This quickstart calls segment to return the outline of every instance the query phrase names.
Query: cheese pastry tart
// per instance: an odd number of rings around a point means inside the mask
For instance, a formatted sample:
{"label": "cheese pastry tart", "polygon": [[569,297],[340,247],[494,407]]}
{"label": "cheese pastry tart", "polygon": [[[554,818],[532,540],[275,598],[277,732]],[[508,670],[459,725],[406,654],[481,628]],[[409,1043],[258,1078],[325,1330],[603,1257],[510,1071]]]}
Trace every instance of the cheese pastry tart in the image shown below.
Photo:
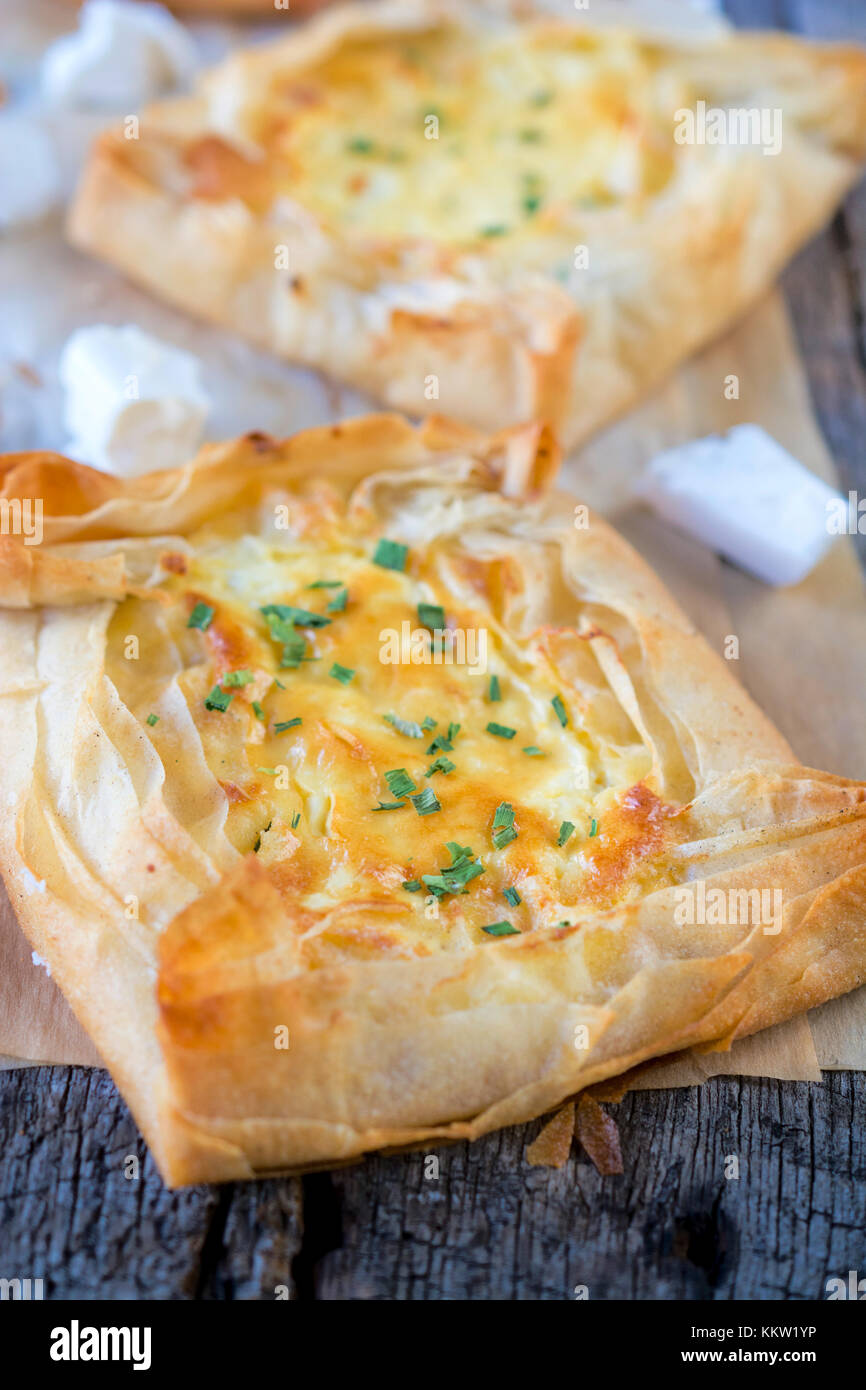
{"label": "cheese pastry tart", "polygon": [[185,467],[123,482],[53,454],[16,454],[0,461],[8,513],[43,499],[42,544],[0,539],[0,866],[18,917],[124,1092],[168,1184],[229,1179],[350,1159],[370,1149],[475,1136],[540,1114],[585,1087],[655,1055],[702,1044],[719,1047],[850,989],[866,978],[866,787],[802,765],[636,554],[606,523],[547,484],[558,460],[545,428],[533,424],[488,437],[432,417],[420,430],[385,414],[309,431],[281,443],[259,434],[205,449]]}
{"label": "cheese pastry tart", "polygon": [[761,296],[790,255],[824,222],[858,174],[866,149],[866,53],[777,35],[735,34],[678,44],[541,16],[514,18],[440,0],[387,0],[332,9],[274,42],[240,52],[203,76],[193,96],[157,105],[143,114],[136,139],[119,129],[105,134],[93,149],[68,222],[72,243],[113,263],[171,303],[232,329],[291,361],[308,364],[414,415],[443,412],[488,431],[531,418],[545,419],[570,446],[621,411]]}

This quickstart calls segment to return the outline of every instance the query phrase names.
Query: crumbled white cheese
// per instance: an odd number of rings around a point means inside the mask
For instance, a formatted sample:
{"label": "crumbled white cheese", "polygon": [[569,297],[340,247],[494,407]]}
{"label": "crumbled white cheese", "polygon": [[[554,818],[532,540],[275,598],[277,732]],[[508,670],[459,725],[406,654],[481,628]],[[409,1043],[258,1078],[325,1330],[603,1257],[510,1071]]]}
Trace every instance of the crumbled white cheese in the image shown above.
{"label": "crumbled white cheese", "polygon": [[710,436],[667,450],[653,459],[638,487],[639,494],[667,521],[692,535],[751,574],[773,585],[798,584],[823,556],[834,539],[828,527],[828,506],[839,494],[804,467],[759,426],[746,424],[732,428],[726,436]]}
{"label": "crumbled white cheese", "polygon": [[63,198],[60,167],[52,140],[39,121],[26,113],[0,110],[0,229],[38,221],[57,207]]}
{"label": "crumbled white cheese", "polygon": [[43,893],[46,891],[46,884],[45,880],[37,879],[27,867],[22,865],[20,871],[20,877],[28,893],[38,892]]}
{"label": "crumbled white cheese", "polygon": [[46,100],[68,106],[81,106],[132,112],[142,103],[188,82],[197,65],[196,51],[191,36],[163,5],[154,3],[132,3],[128,0],[86,0],[79,15],[79,29],[53,43],[42,58],[41,88]]}
{"label": "crumbled white cheese", "polygon": [[34,951],[31,954],[32,962],[34,966],[45,968],[46,973],[50,978],[51,974],[51,969],[50,964]]}
{"label": "crumbled white cheese", "polygon": [[201,363],[190,354],[158,340],[131,325],[120,328],[98,325],[78,330],[65,345],[58,370],[65,395],[64,421],[72,436],[66,451],[73,457],[127,478],[154,470],[177,467],[195,454],[211,403],[201,383]]}

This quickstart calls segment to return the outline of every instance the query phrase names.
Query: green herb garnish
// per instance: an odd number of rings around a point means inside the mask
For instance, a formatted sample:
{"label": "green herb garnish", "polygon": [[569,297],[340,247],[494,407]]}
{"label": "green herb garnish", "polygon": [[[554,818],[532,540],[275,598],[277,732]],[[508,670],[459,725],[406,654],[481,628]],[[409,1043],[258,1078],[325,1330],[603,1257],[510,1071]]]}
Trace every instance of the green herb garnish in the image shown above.
{"label": "green herb garnish", "polygon": [[221,680],[221,686],[228,688],[240,688],[246,686],[254,681],[254,675],[248,670],[243,669],[227,673]]}
{"label": "green herb garnish", "polygon": [[527,755],[533,757],[546,756],[542,749],[536,746],[532,745],[523,748],[522,752]]}
{"label": "green herb garnish", "polygon": [[405,801],[384,802],[380,800],[377,807],[372,808],[373,812],[388,811],[399,809],[403,809],[409,804]]}
{"label": "green herb garnish", "polygon": [[296,717],[289,720],[275,723],[274,728],[274,733],[282,733],[294,727],[302,725],[302,717]]}
{"label": "green herb garnish", "polygon": [[422,602],[417,605],[418,619],[421,625],[435,631],[445,629],[446,622],[444,609],[438,605]]}
{"label": "green herb garnish", "polygon": [[429,777],[440,771],[446,775],[453,771],[456,765],[443,755],[439,755],[428,768],[425,773],[425,777]]}
{"label": "green herb garnish", "polygon": [[512,739],[516,733],[515,729],[490,721],[486,727],[486,731],[495,736],[507,739]]}
{"label": "green herb garnish", "polygon": [[441,897],[447,894],[458,894],[466,890],[466,885],[484,871],[484,866],[476,860],[471,848],[461,846],[455,842],[448,842],[446,846],[451,855],[452,863],[438,874],[422,875],[422,881],[436,897]]}
{"label": "green herb garnish", "polygon": [[552,698],[551,703],[554,710],[560,723],[563,728],[568,725],[568,715],[561,697],[557,694]]}
{"label": "green herb garnish", "polygon": [[348,589],[344,586],[327,605],[327,612],[331,612],[335,613],[344,611],[346,607],[348,598]]}
{"label": "green herb garnish", "polygon": [[291,605],[275,604],[268,604],[259,609],[267,620],[271,615],[275,615],[286,622],[302,627],[322,627],[331,623],[331,619],[324,615]]}
{"label": "green herb garnish", "polygon": [[591,826],[589,834],[589,838],[592,838],[596,836],[598,832],[598,823],[596,819],[592,819]]}
{"label": "green herb garnish", "polygon": [[346,148],[349,152],[359,154],[371,154],[374,150],[375,146],[373,140],[367,137],[354,137],[347,142]]}
{"label": "green herb garnish", "polygon": [[521,934],[519,930],[510,923],[506,921],[501,921],[482,927],[483,932],[495,937],[502,937],[517,934]]}
{"label": "green herb garnish", "polygon": [[427,785],[421,792],[411,796],[410,799],[419,816],[425,816],[440,811],[441,806],[432,787]]}
{"label": "green herb garnish", "polygon": [[373,563],[383,568],[404,572],[408,553],[408,546],[382,537],[378,543],[373,556]]}
{"label": "green herb garnish", "polygon": [[281,668],[296,669],[304,658],[306,647],[306,640],[302,633],[298,632],[291,621],[285,619],[272,609],[262,609],[272,640],[282,643]]}
{"label": "green herb garnish", "polygon": [[233,695],[228,692],[224,692],[219,685],[215,685],[204,701],[205,707],[210,710],[225,712],[233,699]]}
{"label": "green herb garnish", "polygon": [[265,722],[265,715],[261,704],[257,701],[252,701],[251,706],[257,719],[262,722]]}
{"label": "green herb garnish", "polygon": [[489,680],[488,693],[487,699],[491,702],[498,702],[502,699],[499,678],[495,675],[491,675]]}
{"label": "green herb garnish", "polygon": [[154,713],[150,713],[147,717],[146,722],[149,726],[154,727],[159,721],[159,716]]}
{"label": "green herb garnish", "polygon": [[494,238],[506,235],[508,230],[506,224],[490,224],[480,229],[479,235],[485,238]]}
{"label": "green herb garnish", "polygon": [[561,824],[558,836],[558,844],[560,847],[564,846],[574,831],[575,827],[573,823],[565,821]]}
{"label": "green herb garnish", "polygon": [[291,830],[297,828],[301,818],[300,812],[296,812],[293,816],[291,823]]}
{"label": "green herb garnish", "polygon": [[403,767],[387,771],[383,774],[393,797],[405,797],[417,790],[416,784]]}
{"label": "green herb garnish", "polygon": [[344,587],[343,581],[332,580],[319,580],[305,587],[311,590],[338,588]]}
{"label": "green herb garnish", "polygon": [[423,884],[418,880],[407,880],[402,883],[402,887],[406,890],[414,893],[422,890]]}
{"label": "green herb garnish", "polygon": [[354,669],[347,668],[335,662],[332,666],[329,672],[329,676],[337,680],[344,685],[348,685],[352,680],[356,673]]}
{"label": "green herb garnish", "polygon": [[382,717],[387,722],[400,733],[412,738],[419,739],[423,737],[423,726],[411,721],[405,720],[393,714],[387,714]]}
{"label": "green herb garnish", "polygon": [[521,903],[522,899],[517,889],[513,887],[505,888],[503,895],[510,905],[516,907]]}
{"label": "green herb garnish", "polygon": [[215,609],[203,602],[197,602],[191,612],[187,624],[187,628],[195,628],[205,632],[210,625],[215,614]]}
{"label": "green herb garnish", "polygon": [[494,816],[492,836],[494,846],[498,849],[502,849],[517,838],[517,831],[513,828],[514,816],[513,806],[507,802],[502,802],[497,808]]}

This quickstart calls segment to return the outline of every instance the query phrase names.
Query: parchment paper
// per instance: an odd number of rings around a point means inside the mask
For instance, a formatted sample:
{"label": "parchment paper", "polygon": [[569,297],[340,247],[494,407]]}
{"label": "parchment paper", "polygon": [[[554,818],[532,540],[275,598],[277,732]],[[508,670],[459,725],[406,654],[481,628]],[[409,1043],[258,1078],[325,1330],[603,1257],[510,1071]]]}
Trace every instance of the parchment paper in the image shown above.
{"label": "parchment paper", "polygon": [[[662,447],[746,421],[758,422],[813,470],[834,485],[838,480],[812,415],[805,378],[782,301],[774,294],[734,331],[685,365],[661,391],[566,462],[561,482],[612,520],[655,567],[714,647],[734,633],[741,644],[736,674],[788,738],[804,763],[866,780],[866,727],[859,708],[866,681],[866,610],[862,578],[851,544],[841,539],[814,573],[794,589],[772,590],[720,561],[717,556],[658,522],[632,500],[633,484],[650,456]],[[229,336],[178,315],[64,246],[57,221],[4,240],[0,253],[0,449],[64,448],[56,360],[69,333],[87,322],[133,323],[200,356],[214,404],[207,437],[228,437],[256,427],[279,435],[362,411],[370,405],[362,397],[255,352]],[[811,1013],[735,1045],[729,1053],[688,1054],[658,1062],[638,1079],[640,1088],[696,1084],[719,1072],[817,1081],[822,1068],[866,1069],[866,987]],[[0,888],[0,1055],[0,1065],[25,1066],[38,1062],[100,1064],[95,1050],[43,968],[35,966],[5,895]],[[37,0],[23,9],[11,0],[0,0],[0,79],[27,83],[41,46],[69,24],[68,9],[49,0]],[[69,181],[91,129],[87,117],[67,129],[65,151]],[[195,30],[211,58],[237,36],[238,28],[211,24]],[[705,23],[702,8],[665,0],[663,18],[688,11],[691,25]],[[740,380],[740,399],[726,401],[723,382],[733,372]],[[593,20],[603,15],[603,0],[593,0]],[[659,7],[641,2],[642,13]]]}

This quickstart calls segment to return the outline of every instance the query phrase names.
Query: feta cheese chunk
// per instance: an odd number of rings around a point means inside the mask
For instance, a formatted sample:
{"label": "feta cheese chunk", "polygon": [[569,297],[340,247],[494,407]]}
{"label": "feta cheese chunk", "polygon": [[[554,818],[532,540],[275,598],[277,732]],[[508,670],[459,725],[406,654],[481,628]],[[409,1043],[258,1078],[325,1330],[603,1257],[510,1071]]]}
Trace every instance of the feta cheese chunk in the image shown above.
{"label": "feta cheese chunk", "polygon": [[60,165],[50,136],[37,120],[24,113],[0,110],[0,230],[39,220],[55,209],[63,199]]}
{"label": "feta cheese chunk", "polygon": [[201,383],[201,364],[194,356],[152,337],[131,325],[119,328],[97,325],[74,332],[62,351],[59,373],[64,392],[64,423],[73,436],[66,449],[72,456],[121,476],[132,477],[154,470],[177,467],[195,454],[211,403]]}
{"label": "feta cheese chunk", "polygon": [[770,585],[798,584],[823,556],[835,538],[828,528],[828,507],[840,495],[802,465],[759,426],[746,424],[733,427],[726,436],[711,436],[674,447],[654,457],[638,487],[638,493],[662,517]]}
{"label": "feta cheese chunk", "polygon": [[86,0],[79,15],[79,29],[53,43],[42,58],[41,89],[46,100],[62,105],[94,107],[119,111],[135,111],[140,104],[188,82],[197,65],[196,51],[190,35],[162,4],[113,0]]}

